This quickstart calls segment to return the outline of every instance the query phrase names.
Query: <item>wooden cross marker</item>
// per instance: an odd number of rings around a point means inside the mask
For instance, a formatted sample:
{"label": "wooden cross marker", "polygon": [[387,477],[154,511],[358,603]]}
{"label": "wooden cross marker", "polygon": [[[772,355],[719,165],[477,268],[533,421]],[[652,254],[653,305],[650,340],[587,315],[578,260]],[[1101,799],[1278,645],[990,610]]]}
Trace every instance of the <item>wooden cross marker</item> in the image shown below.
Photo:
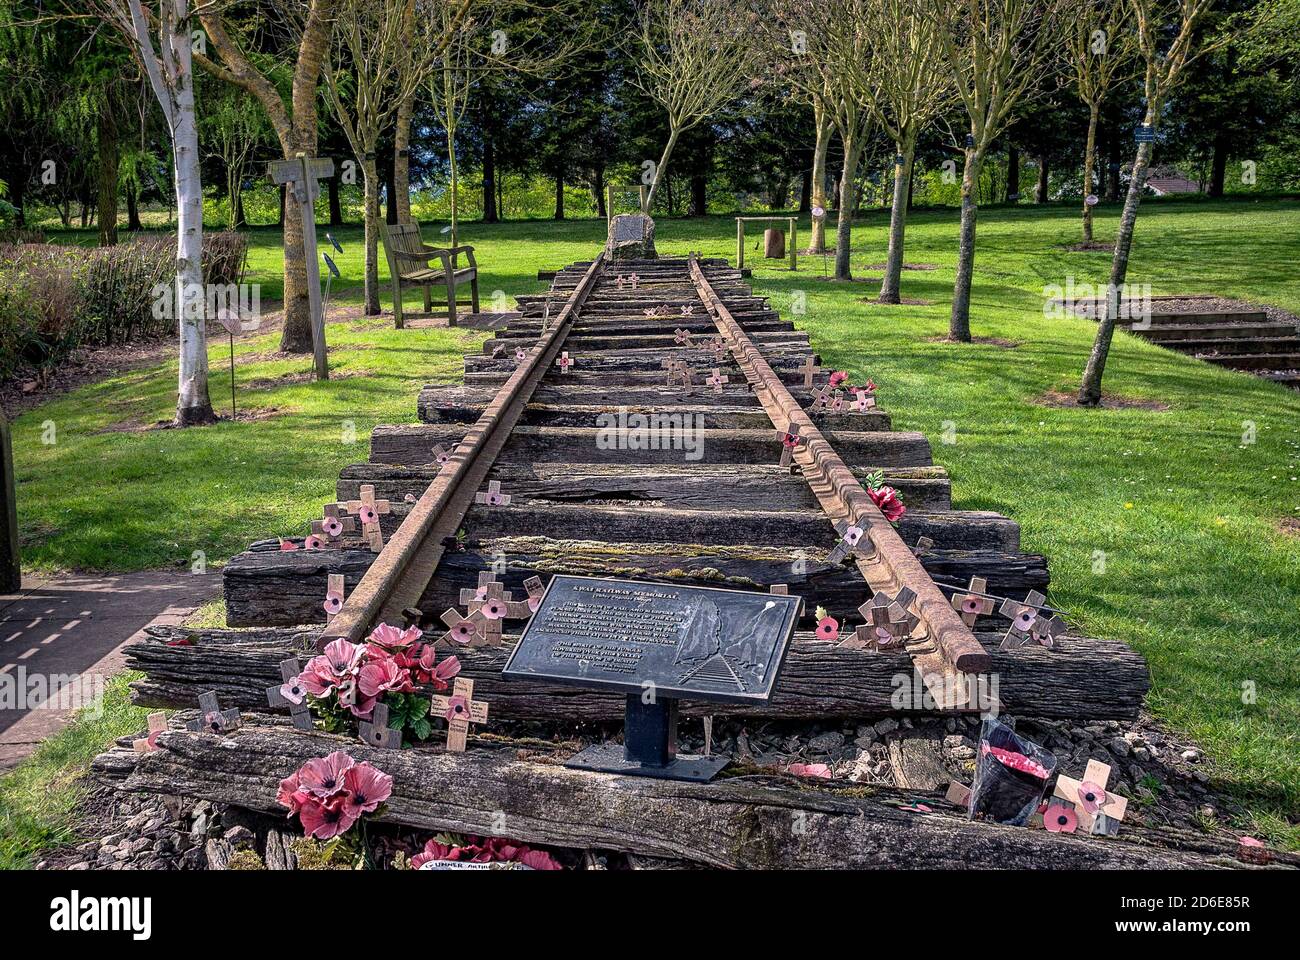
{"label": "wooden cross marker", "polygon": [[626,278],[632,289],[638,289],[640,278],[636,273],[626,275]]}
{"label": "wooden cross marker", "polygon": [[829,408],[832,413],[842,413],[845,408],[845,400],[842,394],[837,391],[830,400]]}
{"label": "wooden cross marker", "polygon": [[827,384],[813,392],[813,397],[810,409],[817,410],[828,407],[833,398],[838,395],[838,391]]}
{"label": "wooden cross marker", "polygon": [[486,641],[486,617],[477,610],[468,616],[462,616],[455,608],[450,608],[441,615],[442,622],[450,629],[440,638],[441,642],[462,646],[482,646]]}
{"label": "wooden cross marker", "polygon": [[822,368],[814,363],[813,355],[808,355],[805,359],[804,364],[797,368],[797,372],[803,374],[804,387],[810,390],[813,386],[813,380],[816,373],[820,372]]}
{"label": "wooden cross marker", "polygon": [[325,583],[325,601],[322,605],[325,609],[325,618],[332,621],[336,613],[343,609],[343,596],[344,586],[343,573],[331,573]]}
{"label": "wooden cross marker", "polygon": [[511,495],[502,493],[500,481],[489,481],[487,490],[475,493],[475,502],[493,507],[509,505],[512,499]]}
{"label": "wooden cross marker", "polygon": [[684,304],[681,308],[681,315],[684,317],[689,317],[694,315],[695,311],[694,305],[690,304]]}
{"label": "wooden cross marker", "polygon": [[339,505],[334,503],[324,505],[323,512],[323,520],[313,521],[311,525],[312,535],[318,538],[321,546],[337,547],[341,546],[344,533],[352,533],[355,529],[355,523],[352,517],[340,515]]}
{"label": "wooden cross marker", "polygon": [[918,557],[922,554],[932,549],[935,545],[933,540],[926,536],[920,536],[912,550],[913,554]]}
{"label": "wooden cross marker", "polygon": [[473,680],[461,677],[456,677],[451,695],[435,695],[431,697],[431,715],[444,717],[448,724],[448,735],[446,748],[448,752],[465,752],[469,723],[484,724],[488,717],[488,706],[486,702],[473,699]]}
{"label": "wooden cross marker", "polygon": [[200,717],[187,723],[187,729],[194,732],[207,732],[221,734],[232,732],[241,726],[241,717],[238,708],[222,710],[215,692],[210,690],[200,695],[198,699]]}
{"label": "wooden cross marker", "polygon": [[434,461],[439,464],[444,464],[450,459],[452,454],[443,445],[439,444],[434,446],[432,450]]}
{"label": "wooden cross marker", "polygon": [[306,690],[296,681],[302,669],[298,658],[290,658],[280,662],[280,670],[283,683],[266,689],[268,704],[272,707],[288,708],[293,726],[298,729],[308,731],[313,730],[313,726],[309,704],[306,698]]}
{"label": "wooden cross marker", "polygon": [[883,593],[878,593],[869,601],[859,607],[858,611],[868,622],[855,630],[853,646],[864,646],[871,649],[886,649],[905,641],[919,623],[919,619],[907,610],[917,595],[905,586],[892,598]]}
{"label": "wooden cross marker", "polygon": [[876,399],[874,393],[864,388],[854,388],[853,391],[855,398],[853,405],[854,409],[859,412],[866,412],[876,407]]}
{"label": "wooden cross marker", "polygon": [[515,351],[514,356],[517,365],[520,365],[527,360],[528,354],[523,347],[517,347]]}
{"label": "wooden cross marker", "polygon": [[691,371],[686,361],[680,358],[669,358],[661,361],[661,368],[667,371],[666,385],[671,386],[677,385],[687,389],[694,385]]}
{"label": "wooden cross marker", "polygon": [[713,368],[712,372],[706,380],[706,384],[713,388],[713,393],[718,394],[723,393],[724,385],[729,382],[729,376],[721,374],[720,368]]}
{"label": "wooden cross marker", "polygon": [[675,343],[680,346],[693,347],[692,336],[691,332],[684,328],[677,328],[675,331]]}
{"label": "wooden cross marker", "polygon": [[166,714],[162,712],[151,712],[147,718],[147,737],[133,740],[133,750],[138,753],[147,753],[156,751],[158,748],[156,743],[158,735],[168,729]]}
{"label": "wooden cross marker", "polygon": [[828,556],[827,561],[833,565],[839,564],[847,557],[857,553],[865,533],[864,527],[842,520],[835,523],[835,527],[842,537],[832,550]]}
{"label": "wooden cross marker", "polygon": [[979,616],[988,616],[994,611],[995,604],[992,598],[987,596],[987,579],[980,577],[972,577],[968,587],[968,593],[961,595],[954,594],[951,599],[952,606],[959,614],[964,623],[969,627],[974,627]]}
{"label": "wooden cross marker", "polygon": [[492,571],[481,571],[479,578],[479,585],[477,589],[464,588],[460,592],[460,604],[465,605],[470,615],[481,615],[484,619],[482,630],[485,640],[490,643],[497,643],[501,641],[503,621],[506,617],[519,612],[511,594],[505,592],[502,584],[495,580]]}
{"label": "wooden cross marker", "polygon": [[791,424],[784,430],[778,429],[775,433],[776,438],[782,443],[782,451],[779,463],[783,467],[789,467],[792,462],[793,451],[806,441],[799,435],[800,429],[799,424]]}
{"label": "wooden cross marker", "polygon": [[371,746],[378,748],[397,750],[401,748],[402,740],[401,730],[390,728],[389,723],[389,709],[387,705],[382,703],[375,703],[370,721],[361,721],[358,726],[360,739]]}
{"label": "wooden cross marker", "polygon": [[375,500],[375,487],[371,484],[362,484],[359,489],[360,499],[347,501],[345,505],[347,512],[357,516],[360,521],[363,535],[367,540],[372,551],[377,553],[383,550],[383,537],[380,525],[380,516],[391,513],[391,505],[389,500]]}
{"label": "wooden cross marker", "polygon": [[570,357],[567,351],[564,351],[559,358],[554,361],[555,365],[559,367],[561,374],[567,374],[574,362]]}
{"label": "wooden cross marker", "polygon": [[1010,619],[1011,623],[999,649],[1010,651],[1035,641],[1051,649],[1058,636],[1065,632],[1066,625],[1059,616],[1047,617],[1044,608],[1047,599],[1040,592],[1031,590],[1022,603],[1006,598],[998,611]]}
{"label": "wooden cross marker", "polygon": [[[1064,775],[1058,775],[1053,796],[1073,805],[1079,825],[1086,833],[1112,835],[1118,833],[1119,823],[1126,816],[1127,798],[1105,791],[1111,771],[1111,766],[1094,759],[1089,759],[1081,781]],[[1054,804],[1049,806],[1044,818],[1052,816]]]}
{"label": "wooden cross marker", "polygon": [[545,592],[545,587],[540,577],[534,576],[524,581],[524,587],[527,593],[528,598],[525,602],[530,614],[536,612],[540,605]]}

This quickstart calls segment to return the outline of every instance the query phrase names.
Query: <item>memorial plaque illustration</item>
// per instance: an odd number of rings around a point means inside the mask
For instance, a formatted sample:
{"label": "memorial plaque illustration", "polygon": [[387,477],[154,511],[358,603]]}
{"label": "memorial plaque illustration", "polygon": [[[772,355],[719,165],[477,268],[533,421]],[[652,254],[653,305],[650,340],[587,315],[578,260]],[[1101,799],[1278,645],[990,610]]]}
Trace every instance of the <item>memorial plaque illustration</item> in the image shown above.
{"label": "memorial plaque illustration", "polygon": [[503,670],[503,676],[623,691],[627,696],[625,743],[591,746],[568,763],[581,768],[678,779],[708,780],[726,764],[727,757],[685,757],[676,755],[677,700],[681,698],[728,703],[762,703],[770,698],[796,623],[801,601],[798,597],[661,583],[558,575],[553,578]]}

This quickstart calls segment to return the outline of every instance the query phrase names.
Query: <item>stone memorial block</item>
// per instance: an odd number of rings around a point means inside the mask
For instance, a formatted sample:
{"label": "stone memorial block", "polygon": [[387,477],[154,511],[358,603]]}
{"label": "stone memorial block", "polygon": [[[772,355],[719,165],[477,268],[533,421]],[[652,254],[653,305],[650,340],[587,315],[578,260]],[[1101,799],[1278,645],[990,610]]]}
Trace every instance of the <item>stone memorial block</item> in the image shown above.
{"label": "stone memorial block", "polygon": [[655,226],[652,218],[642,213],[618,214],[610,220],[605,249],[607,256],[611,261],[657,259],[655,244]]}

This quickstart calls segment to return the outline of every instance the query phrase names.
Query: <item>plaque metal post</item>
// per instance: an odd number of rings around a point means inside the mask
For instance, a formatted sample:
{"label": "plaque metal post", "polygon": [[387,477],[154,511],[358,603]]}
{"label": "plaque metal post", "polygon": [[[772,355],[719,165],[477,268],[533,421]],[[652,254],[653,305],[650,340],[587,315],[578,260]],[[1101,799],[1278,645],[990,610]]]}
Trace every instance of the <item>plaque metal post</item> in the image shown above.
{"label": "plaque metal post", "polygon": [[730,761],[728,756],[678,755],[677,749],[678,702],[676,698],[657,697],[647,702],[645,693],[627,693],[626,698],[624,742],[622,746],[612,743],[594,745],[583,750],[565,763],[566,767],[613,773],[697,782],[708,782]]}

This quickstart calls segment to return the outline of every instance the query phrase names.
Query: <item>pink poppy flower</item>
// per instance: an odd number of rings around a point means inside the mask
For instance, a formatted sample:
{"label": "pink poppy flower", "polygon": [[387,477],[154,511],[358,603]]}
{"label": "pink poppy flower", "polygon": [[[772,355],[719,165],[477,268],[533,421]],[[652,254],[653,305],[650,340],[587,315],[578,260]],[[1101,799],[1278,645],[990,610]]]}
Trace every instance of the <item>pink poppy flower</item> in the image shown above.
{"label": "pink poppy flower", "polygon": [[324,656],[331,670],[339,677],[354,673],[358,669],[364,653],[364,647],[342,639],[338,639],[333,641],[325,647]]}
{"label": "pink poppy flower", "polygon": [[559,871],[563,869],[562,865],[550,854],[544,851],[522,848],[522,853],[518,856],[517,861],[535,870]]}
{"label": "pink poppy flower", "polygon": [[413,869],[420,869],[425,863],[442,860],[459,860],[459,848],[448,846],[431,839],[425,845],[422,852],[411,858],[411,865]]}
{"label": "pink poppy flower", "polygon": [[829,616],[820,619],[817,624],[815,632],[818,639],[832,641],[838,638],[839,634],[839,624],[837,620]]}
{"label": "pink poppy flower", "polygon": [[326,840],[345,833],[355,822],[357,817],[348,811],[341,797],[326,802],[322,802],[313,798],[308,798],[299,811],[299,817],[306,835],[317,839]]}
{"label": "pink poppy flower", "polygon": [[340,681],[340,677],[334,670],[327,657],[322,655],[312,658],[297,679],[308,693],[318,698],[324,698],[334,691]]}
{"label": "pink poppy flower", "polygon": [[465,696],[452,696],[447,700],[448,705],[443,717],[450,722],[457,717],[466,713],[468,709],[468,704]]}
{"label": "pink poppy flower", "polygon": [[868,490],[868,494],[890,523],[895,522],[906,513],[906,509],[899,498],[895,489],[890,486],[883,486]]}
{"label": "pink poppy flower", "polygon": [[1080,785],[1078,793],[1078,800],[1083,809],[1090,814],[1096,814],[1101,807],[1107,802],[1107,796],[1104,790],[1094,783],[1083,781]]}
{"label": "pink poppy flower", "polygon": [[377,626],[367,639],[369,643],[390,652],[406,650],[414,643],[420,640],[423,634],[419,627],[414,626],[404,629],[385,623]]}
{"label": "pink poppy flower", "polygon": [[361,668],[357,683],[360,694],[366,698],[373,698],[388,692],[412,692],[415,688],[411,682],[409,672],[402,668],[394,659],[383,659],[371,662]]}
{"label": "pink poppy flower", "polygon": [[1064,804],[1052,803],[1044,815],[1044,827],[1051,832],[1074,833],[1077,827],[1078,821],[1075,811]]}
{"label": "pink poppy flower", "polygon": [[284,683],[279,688],[280,695],[288,702],[295,705],[301,704],[305,698],[307,691],[303,683],[300,678],[295,678]]}
{"label": "pink poppy flower", "polygon": [[506,614],[506,610],[505,601],[498,599],[485,599],[479,609],[488,620],[499,620],[504,618]]}
{"label": "pink poppy flower", "polygon": [[326,517],[322,522],[322,529],[331,538],[338,537],[343,531],[343,525],[341,520],[336,517]]}
{"label": "pink poppy flower", "polygon": [[412,675],[416,682],[432,686],[439,691],[447,688],[447,681],[459,674],[461,667],[459,660],[453,655],[443,659],[440,663],[436,661],[436,652],[432,644],[426,644],[418,657],[410,667]]}
{"label": "pink poppy flower", "polygon": [[370,813],[391,796],[393,782],[392,777],[368,763],[362,762],[348,769],[343,776],[343,795],[345,808],[354,816],[359,817],[361,813]]}
{"label": "pink poppy flower", "polygon": [[304,800],[310,796],[300,788],[299,773],[297,771],[281,781],[277,793],[277,803],[288,808],[290,818],[298,812]]}
{"label": "pink poppy flower", "polygon": [[342,788],[344,773],[355,765],[355,760],[342,750],[334,752],[323,758],[312,759],[303,764],[297,774],[299,785],[302,790],[316,797],[323,798],[331,797]]}
{"label": "pink poppy flower", "polygon": [[290,541],[280,538],[279,543],[279,550],[282,552],[290,552],[298,550],[298,546]]}
{"label": "pink poppy flower", "polygon": [[832,778],[832,772],[829,766],[825,764],[816,764],[792,763],[787,766],[787,772],[797,776],[828,779]]}
{"label": "pink poppy flower", "polygon": [[829,386],[833,389],[838,387],[847,380],[848,376],[847,372],[843,371],[835,371],[830,375],[829,382]]}
{"label": "pink poppy flower", "polygon": [[303,546],[308,550],[314,550],[323,549],[325,545],[324,540],[319,536],[315,534],[311,534],[305,538]]}

